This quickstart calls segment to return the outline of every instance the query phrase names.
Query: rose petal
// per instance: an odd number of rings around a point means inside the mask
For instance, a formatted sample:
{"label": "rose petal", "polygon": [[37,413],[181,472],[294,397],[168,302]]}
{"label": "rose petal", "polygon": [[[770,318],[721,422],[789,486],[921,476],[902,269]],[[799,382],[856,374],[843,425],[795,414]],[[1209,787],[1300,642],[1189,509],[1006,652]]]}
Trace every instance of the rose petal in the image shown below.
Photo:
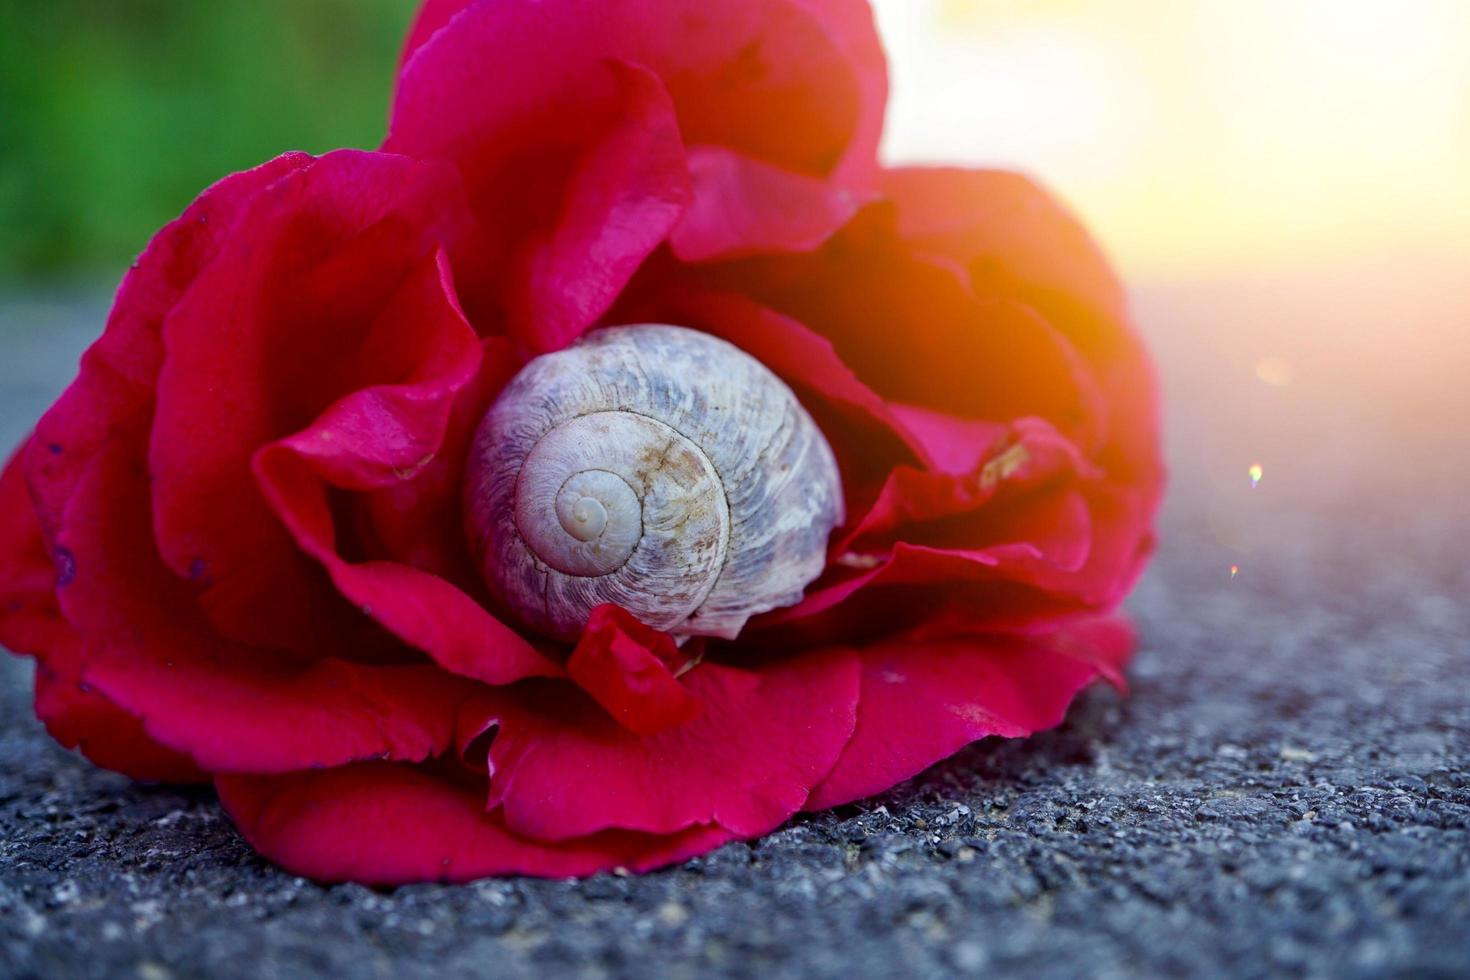
{"label": "rose petal", "polygon": [[646,69],[617,60],[596,40],[585,36],[590,22],[567,23],[557,8],[513,2],[472,7],[458,16],[453,30],[441,31],[404,66],[385,150],[451,160],[462,172],[481,234],[480,249],[458,260],[468,306],[483,321],[506,316],[509,331],[530,351],[547,351],[566,345],[607,309],[641,262],[663,239],[689,201],[688,175],[675,110],[660,80]]}
{"label": "rose petal", "polygon": [[859,678],[856,659],[846,650],[826,650],[751,669],[706,662],[685,675],[682,682],[700,706],[700,714],[684,725],[645,737],[626,730],[588,698],[571,692],[565,685],[547,684],[502,699],[490,723],[500,725],[490,749],[491,806],[503,805],[508,828],[544,841],[567,840],[613,828],[663,834],[712,823],[744,837],[771,831],[802,805],[811,788],[824,777],[850,734]]}
{"label": "rose petal", "polygon": [[[664,240],[694,195],[692,208],[676,236],[681,253],[706,258],[766,248],[809,249],[836,230],[875,181],[875,152],[886,88],[881,48],[865,5],[843,0],[745,0],[739,3],[698,0],[634,0],[613,4],[582,0],[501,0],[495,3],[428,3],[409,34],[386,150],[453,159],[465,174],[487,245],[461,283],[499,284],[489,297],[470,289],[465,300],[478,320],[509,316],[509,330],[533,351],[563,347],[611,305],[636,268]],[[647,93],[638,109],[626,94],[641,86]],[[623,93],[610,92],[610,67]],[[699,147],[685,160],[684,144]]]}
{"label": "rose petal", "polygon": [[986,456],[1004,435],[1006,426],[998,422],[981,419],[966,419],[924,407],[895,402],[889,405],[889,410],[922,450],[919,458],[927,460],[931,468],[942,473],[960,475],[973,473],[983,465]]}
{"label": "rose petal", "polygon": [[152,404],[154,387],[163,358],[161,336],[163,319],[197,275],[230,239],[237,216],[260,191],[279,179],[312,163],[312,156],[292,152],[247,171],[230,175],[203,192],[180,216],[157,233],[123,279],[101,337],[84,354],[76,380],[40,420],[25,466],[47,535],[52,534],[74,486],[94,453],[121,421]]}
{"label": "rose petal", "polygon": [[[786,169],[816,175],[827,173],[849,152],[872,165],[885,95],[881,51],[867,6],[850,0],[626,0],[613,4],[595,0],[505,0],[458,4],[437,1],[426,5],[412,29],[395,99],[392,141],[407,137],[406,126],[444,146],[480,134],[478,138],[508,146],[503,120],[525,116],[524,106],[552,106],[570,88],[585,81],[589,68],[607,60],[626,61],[650,69],[668,89],[677,108],[679,128],[690,145],[723,146]],[[506,77],[516,79],[514,90],[502,83]]]}
{"label": "rose petal", "polygon": [[1090,310],[1089,317],[1055,316],[1058,328],[1086,342],[1085,320],[1110,319],[1117,325],[1127,321],[1127,303],[1121,285],[1090,235],[1057,201],[1024,175],[1010,172],[934,167],[905,167],[884,171],[881,184],[884,195],[897,204],[898,232],[919,250],[963,261],[973,274],[979,292],[1014,294],[1019,287],[1043,312],[1069,306],[1075,311]]}
{"label": "rose petal", "polygon": [[508,831],[497,814],[485,812],[482,795],[471,788],[457,786],[412,766],[381,763],[361,763],[332,769],[278,777],[220,776],[215,781],[222,803],[249,843],[267,858],[295,873],[323,881],[353,881],[375,885],[394,885],[422,881],[462,882],[490,875],[528,874],[549,877],[582,876],[619,867],[644,872],[698,855],[729,841],[732,835],[720,828],[703,826],[665,837],[611,832],[555,845],[527,840]]}
{"label": "rose petal", "polygon": [[455,397],[478,373],[482,346],[455,302],[447,257],[442,251],[422,259],[374,319],[356,353],[360,361],[359,380],[370,382],[328,406],[307,428],[279,441],[335,486],[353,491],[369,491],[395,485],[414,475],[439,452]]}
{"label": "rose petal", "polygon": [[57,573],[49,554],[24,476],[22,463],[32,443],[28,440],[11,457],[0,472],[0,644],[15,652],[37,653],[51,641],[53,625],[58,617],[54,593]]}
{"label": "rose petal", "polygon": [[713,285],[739,292],[792,317],[830,340],[838,355],[864,382],[889,401],[919,406],[958,417],[1002,422],[1028,414],[1050,420],[1068,437],[1085,441],[1099,397],[1086,366],[1062,335],[1027,307],[1007,297],[975,297],[963,271],[945,261],[913,257],[893,229],[891,211],[881,206],[866,209],[829,243],[815,253],[731,262],[708,272]]}
{"label": "rose petal", "polygon": [[195,607],[189,586],[172,575],[153,550],[148,490],[140,452],[142,432],[121,430],[94,459],[72,494],[57,541],[57,554],[64,557],[59,597],[63,613],[86,640],[81,677],[115,704],[141,719],[149,735],[210,771],[277,772],[367,758],[423,759],[455,744],[458,715],[471,707],[481,687],[423,664],[374,667],[329,658],[312,662],[266,650],[232,645],[215,636]]}
{"label": "rose petal", "polygon": [[413,55],[436,33],[463,10],[474,4],[477,0],[423,0],[409,27],[400,56],[400,72]]}
{"label": "rose petal", "polygon": [[[558,349],[575,339],[591,322],[604,313],[650,251],[658,245],[689,202],[689,191],[672,107],[658,79],[639,67],[609,62],[616,92],[612,106],[599,105],[589,111],[598,126],[609,126],[572,164],[554,218],[544,232],[538,230],[533,244],[504,266],[512,333],[530,350],[540,352]],[[498,175],[507,192],[524,199],[533,183],[511,175]],[[529,164],[542,171],[557,169],[542,158]],[[568,119],[560,117],[557,131],[565,138]]]}
{"label": "rose petal", "polygon": [[822,179],[785,170],[719,147],[696,147],[689,151],[688,160],[693,186],[693,201],[674,227],[669,240],[674,254],[684,262],[699,262],[740,257],[761,252],[808,251],[819,246],[852,217],[860,203],[854,191]]}
{"label": "rose petal", "polygon": [[82,681],[82,641],[57,617],[58,639],[37,655],[35,683],[35,711],[53,738],[64,747],[77,749],[93,763],[139,780],[175,783],[205,783],[210,779],[188,756],[165,747],[148,734],[142,722]]}
{"label": "rose petal", "polygon": [[[392,356],[382,360],[381,374],[403,380],[359,389],[334,404],[306,429],[259,450],[253,467],[264,496],[300,548],[322,564],[343,596],[402,640],[434,657],[442,666],[466,676],[501,685],[524,677],[560,674],[559,667],[448,580],[407,565],[381,560],[349,562],[342,557],[328,490],[378,491],[412,479],[441,449],[456,396],[474,380],[481,361],[481,345],[454,302],[447,261],[443,255],[426,258],[378,318],[366,346],[378,347],[380,334],[392,347]],[[439,502],[457,509],[457,498]]]}
{"label": "rose petal", "polygon": [[834,171],[834,178],[861,188],[866,187],[875,171],[889,93],[886,60],[869,0],[795,0],[801,7],[816,16],[846,53],[856,74],[859,93],[859,113],[846,155]]}
{"label": "rose petal", "polygon": [[35,711],[53,737],[65,747],[80,749],[92,762],[138,779],[193,783],[206,778],[183,756],[161,746],[148,737],[138,719],[80,683],[81,640],[61,616],[54,594],[56,575],[21,472],[19,451],[0,474],[0,643],[14,652],[32,654],[36,657]]}
{"label": "rose petal", "polygon": [[466,547],[461,503],[464,466],[475,431],[491,403],[523,363],[506,337],[492,337],[483,339],[480,367],[474,378],[456,393],[439,451],[407,479],[401,479],[362,496],[358,511],[360,536],[371,540],[373,554],[434,574],[482,600],[485,587]]}
{"label": "rose petal", "polygon": [[[987,610],[1005,610],[998,597],[1016,587],[1053,592],[1070,606],[1078,602],[1105,607],[1132,583],[1140,536],[1147,533],[1128,504],[1133,496],[1102,481],[1102,474],[1046,421],[1024,418],[1006,429],[977,470],[965,475],[896,467],[873,502],[834,540],[835,564],[797,605],[765,615],[759,625],[790,623],[835,610],[861,591],[878,587],[930,585],[935,588],[926,601],[911,605],[888,628],[898,628],[918,616],[933,614],[940,591],[966,585],[968,600]],[[852,632],[824,633],[818,624],[807,624],[829,643]],[[872,607],[859,610],[861,623],[874,623]],[[996,599],[985,599],[985,582],[999,590]]]}
{"label": "rose petal", "polygon": [[1051,196],[1022,175],[992,171],[972,171],[942,168],[901,168],[883,174],[883,192],[897,205],[898,231],[915,249],[962,262],[978,296],[1015,296],[1043,315],[1085,357],[1104,397],[1099,413],[1098,444],[1085,446],[1110,473],[1152,493],[1156,500],[1163,481],[1159,458],[1156,385],[1147,356],[1129,324],[1126,296],[1103,255],[1084,228]]}
{"label": "rose petal", "polygon": [[692,720],[700,710],[699,703],[677,679],[670,667],[682,661],[672,636],[647,626],[627,611],[613,604],[595,607],[567,664],[567,675],[594,699],[623,727],[639,735],[650,735]]}
{"label": "rose petal", "polygon": [[[876,174],[877,149],[881,136],[888,93],[886,61],[868,0],[792,0],[792,5],[820,24],[827,38],[843,53],[855,77],[859,108],[845,152],[832,175],[855,187],[866,187]],[[430,38],[476,0],[425,0],[409,30],[400,62],[403,66]],[[668,57],[645,55],[647,64],[661,70]],[[673,4],[663,4],[652,14],[667,17],[678,10]],[[690,57],[678,43],[668,55],[676,59]],[[779,129],[789,140],[802,134],[799,130],[789,128]],[[814,105],[833,104],[831,99],[813,95]],[[715,3],[702,4],[703,11],[718,10]],[[651,11],[644,9],[632,15],[647,17]],[[634,57],[635,48],[616,56]],[[738,145],[727,139],[714,141],[726,145]],[[686,16],[678,22],[681,26],[690,22]],[[812,50],[808,47],[805,54],[810,59]],[[675,71],[680,75],[689,75],[688,71]],[[798,30],[809,31],[803,23]],[[813,153],[820,160],[826,155]]]}
{"label": "rose petal", "polygon": [[163,331],[167,357],[158,380],[157,407],[148,448],[157,546],[174,573],[205,583],[199,599],[218,631],[240,642],[306,651],[330,649],[334,638],[315,621],[332,600],[321,574],[309,568],[250,478],[251,455],[259,446],[305,425],[337,397],[356,388],[384,351],[365,343],[375,319],[399,284],[449,229],[459,190],[452,170],[379,154],[341,150],[291,173],[260,193],[235,235],[200,273],[168,317]]}
{"label": "rose petal", "polygon": [[1102,673],[1114,675],[1133,644],[1131,632],[1118,620],[1103,620],[1070,626],[1047,635],[938,640],[908,639],[877,645],[861,651],[863,671],[856,731],[830,776],[813,793],[806,807],[815,811],[879,793],[985,736],[1020,737],[1059,724],[1074,696]]}
{"label": "rose petal", "polygon": [[374,667],[327,659],[306,665],[252,651],[225,648],[205,638],[168,637],[169,650],[163,655],[118,641],[88,654],[82,677],[114,702],[140,718],[152,738],[186,754],[207,772],[279,773],[369,759],[420,761],[441,753],[456,743],[458,715],[477,698],[475,686],[437,668],[413,665]]}
{"label": "rose petal", "polygon": [[[1153,549],[1154,537],[1146,522],[1147,508],[1138,493],[1099,483],[1081,491],[1059,488],[1009,512],[1017,522],[1011,540],[965,550],[897,542],[888,555],[841,555],[824,581],[809,589],[801,604],[765,615],[750,642],[781,644],[854,642],[926,623],[944,625],[961,622],[992,632],[1035,629],[1062,617],[1111,610],[1132,587]],[[1008,521],[998,512],[994,527],[1003,531]]]}
{"label": "rose petal", "polygon": [[406,643],[430,655],[442,667],[460,675],[493,684],[505,684],[525,677],[559,675],[560,668],[510,627],[495,618],[473,598],[439,576],[393,561],[347,562],[335,548],[333,518],[327,499],[327,483],[288,448],[282,445],[263,451],[256,466],[259,480],[300,547],[327,569],[337,589],[368,615]]}
{"label": "rose petal", "polygon": [[[1082,457],[1078,449],[1042,419],[1022,419],[1007,427],[999,427],[975,468],[962,474],[918,470],[912,467],[896,467],[876,500],[840,541],[839,552],[877,553],[896,540],[956,549],[974,547],[976,541],[1020,540],[1025,519],[1018,520],[1015,508],[1028,506],[1027,493],[1060,481],[1081,482],[1100,480],[1104,474]],[[1002,514],[992,516],[997,501],[1014,505]],[[954,426],[957,431],[987,432],[983,428]],[[957,457],[962,450],[954,448],[950,454]]]}

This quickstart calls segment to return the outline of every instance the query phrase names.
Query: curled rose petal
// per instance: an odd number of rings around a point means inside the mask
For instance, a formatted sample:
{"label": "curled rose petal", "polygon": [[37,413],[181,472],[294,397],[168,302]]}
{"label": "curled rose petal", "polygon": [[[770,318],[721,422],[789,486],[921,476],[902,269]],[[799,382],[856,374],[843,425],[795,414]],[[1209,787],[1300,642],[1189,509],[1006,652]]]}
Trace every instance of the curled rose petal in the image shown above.
{"label": "curled rose petal", "polygon": [[595,608],[567,664],[567,675],[604,708],[622,726],[639,735],[649,735],[690,721],[701,710],[697,699],[681,685],[672,669],[682,661],[672,636],[647,627],[622,608],[608,604]]}
{"label": "curled rose petal", "polygon": [[[463,173],[484,235],[480,254],[464,256],[467,304],[478,319],[505,319],[512,333],[530,350],[553,350],[574,338],[609,307],[639,266],[672,231],[674,249],[687,258],[706,259],[767,248],[785,251],[812,248],[838,229],[876,179],[874,157],[887,87],[880,50],[866,4],[807,0],[636,0],[615,4],[578,0],[435,1],[422,8],[405,50],[386,150],[453,160]],[[498,282],[497,296],[485,295],[475,283]]]}
{"label": "curled rose petal", "polygon": [[1004,434],[1006,426],[1002,423],[985,419],[962,418],[942,411],[901,403],[893,403],[888,408],[921,449],[919,456],[927,462],[930,469],[939,473],[957,475],[972,474],[984,464],[987,456]]}
{"label": "curled rose petal", "polygon": [[258,446],[303,426],[337,397],[356,388],[375,358],[393,355],[391,345],[368,343],[372,326],[400,283],[450,229],[459,188],[450,169],[380,154],[339,150],[272,183],[249,207],[249,234],[237,234],[202,270],[165,321],[163,340],[167,355],[157,383],[157,406],[147,447],[158,550],[175,573],[206,583],[199,599],[216,628],[231,639],[264,646],[309,648],[331,641],[313,626],[322,589],[251,479],[251,456]]}
{"label": "curled rose petal", "polygon": [[35,712],[54,739],[67,748],[75,748],[96,764],[139,780],[175,783],[207,783],[210,777],[187,754],[168,748],[150,735],[138,717],[121,708],[83,680],[81,670],[83,659],[80,638],[58,623],[58,637],[37,655],[35,686]]}
{"label": "curled rose petal", "polygon": [[491,806],[502,806],[508,828],[542,841],[569,840],[612,828],[659,834],[675,833],[700,824],[714,824],[742,837],[768,832],[801,808],[811,789],[824,777],[851,734],[858,689],[858,660],[847,650],[830,650],[798,656],[754,670],[707,662],[686,673],[681,680],[700,708],[698,716],[680,726],[644,736],[623,728],[589,698],[570,693],[564,685],[547,685],[502,699],[486,723],[499,725],[490,752]]}
{"label": "curled rose petal", "polygon": [[[510,143],[497,121],[513,116],[502,107],[516,98],[526,106],[555,105],[562,88],[585,79],[589,67],[610,58],[641,65],[663,80],[677,108],[680,127],[687,144],[723,146],[799,173],[824,174],[851,152],[854,169],[872,169],[886,90],[881,52],[867,5],[847,0],[630,0],[614,4],[584,0],[436,0],[424,5],[411,32],[395,99],[395,133],[398,120],[478,139]],[[424,100],[432,90],[453,98],[464,111],[429,120]],[[516,93],[494,85],[488,69],[518,78]]]}
{"label": "curled rose petal", "polygon": [[387,345],[393,356],[382,363],[381,375],[401,381],[362,388],[328,407],[310,426],[256,452],[254,472],[272,509],[303,551],[320,561],[342,594],[392,633],[456,673],[500,685],[528,676],[560,674],[558,666],[451,582],[404,563],[382,560],[349,562],[341,556],[329,490],[375,491],[408,481],[440,451],[456,396],[473,381],[481,361],[481,345],[453,301],[443,254],[428,257],[378,317],[368,347]]}
{"label": "curled rose petal", "polygon": [[37,653],[50,644],[59,615],[55,594],[57,572],[48,551],[22,472],[22,463],[30,442],[19,449],[0,471],[0,643],[17,652]]}
{"label": "curled rose petal", "polygon": [[693,186],[693,201],[672,230],[669,241],[674,254],[683,261],[696,262],[735,257],[767,251],[807,251],[820,245],[855,213],[860,203],[853,191],[810,176],[787,171],[718,147],[699,147],[690,151],[688,160]]}
{"label": "curled rose petal", "polygon": [[119,423],[152,405],[163,356],[162,321],[194,278],[227,243],[240,212],[265,186],[310,164],[312,157],[294,152],[223,179],[203,192],[180,216],[157,233],[123,279],[102,335],[83,356],[77,378],[42,417],[24,463],[43,529],[52,534],[72,490],[92,456]]}
{"label": "curled rose petal", "polygon": [[407,881],[465,881],[490,875],[529,874],[551,877],[571,877],[620,868],[643,872],[705,853],[733,837],[719,827],[697,826],[676,834],[660,836],[611,831],[557,844],[530,840],[510,832],[497,814],[485,812],[482,792],[453,783],[411,766],[385,763],[360,763],[328,770],[275,777],[220,775],[215,782],[223,804],[247,840],[263,855],[295,873],[319,880],[391,885]]}
{"label": "curled rose petal", "polygon": [[[768,615],[762,623],[795,627],[811,642],[841,642],[950,615],[951,610],[970,610],[963,615],[982,618],[989,630],[1031,629],[1058,617],[1112,609],[1134,583],[1153,547],[1153,536],[1140,530],[1145,524],[1144,506],[1134,494],[1105,487],[1092,488],[1087,495],[1065,490],[1032,502],[1019,514],[1028,521],[1011,528],[1012,539],[969,549],[899,542],[882,555],[840,555],[830,580],[813,587],[800,604]],[[861,590],[863,602],[849,602]]]}
{"label": "curled rose petal", "polygon": [[[460,254],[469,308],[490,320],[503,320],[523,347],[538,351],[556,349],[572,340],[609,306],[640,263],[661,242],[688,202],[688,177],[675,112],[660,81],[645,68],[568,48],[544,20],[566,16],[518,1],[503,5],[471,7],[408,61],[399,85],[386,150],[451,160],[462,172],[480,232],[478,247]],[[509,64],[518,65],[516,87],[499,83]],[[446,101],[461,109],[445,113]]]}
{"label": "curled rose petal", "polygon": [[1118,478],[1129,480],[1157,499],[1164,479],[1157,451],[1157,393],[1149,361],[1129,323],[1126,299],[1120,284],[1088,232],[1050,196],[1025,177],[1012,173],[941,168],[900,168],[884,174],[884,193],[896,202],[899,233],[918,251],[963,262],[977,295],[1015,296],[1039,312],[1083,354],[1107,404],[1101,423],[1107,437],[1096,458]]}
{"label": "curled rose petal", "polygon": [[[991,439],[972,470],[959,475],[904,467],[894,468],[877,499],[838,545],[842,552],[871,553],[896,536],[911,543],[923,543],[927,538],[958,546],[975,540],[977,529],[957,519],[982,516],[984,508],[1002,498],[1026,494],[1056,480],[1098,480],[1103,474],[1085,460],[1072,444],[1061,437],[1049,423],[1036,419],[1023,419],[996,432],[995,427],[982,431]],[[1015,527],[1014,514],[1007,514],[1005,524]]]}
{"label": "curled rose petal", "polygon": [[0,473],[0,645],[36,657],[35,711],[52,736],[65,747],[78,749],[93,762],[137,779],[188,783],[208,780],[186,757],[160,745],[147,735],[139,720],[81,682],[82,640],[61,615],[55,596],[56,571],[49,556],[21,473],[21,450]]}
{"label": "curled rose petal", "polygon": [[426,665],[371,666],[337,659],[309,659],[229,643],[212,632],[193,604],[188,585],[172,576],[152,548],[147,490],[135,447],[123,432],[90,465],[67,508],[56,548],[68,557],[58,593],[62,611],[87,640],[81,668],[83,680],[121,708],[141,719],[150,736],[210,771],[277,772],[376,757],[424,759],[454,743],[457,706],[472,704],[479,687]]}
{"label": "curled rose petal", "polygon": [[1100,675],[1113,678],[1133,645],[1131,631],[1117,620],[1108,620],[1065,627],[1047,634],[940,640],[907,639],[861,650],[863,673],[857,728],[832,773],[813,793],[807,808],[822,809],[881,792],[978,739],[993,735],[1015,738],[1058,725],[1075,694]]}

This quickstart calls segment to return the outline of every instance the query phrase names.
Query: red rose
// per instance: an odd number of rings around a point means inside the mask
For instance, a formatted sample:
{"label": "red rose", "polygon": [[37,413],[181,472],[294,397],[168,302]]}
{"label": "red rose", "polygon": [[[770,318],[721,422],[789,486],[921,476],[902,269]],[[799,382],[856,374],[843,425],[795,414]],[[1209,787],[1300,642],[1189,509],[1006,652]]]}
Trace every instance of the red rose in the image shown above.
{"label": "red rose", "polygon": [[[1132,637],[1113,612],[1145,562],[1161,483],[1153,383],[1116,282],[1083,231],[1031,183],[1006,173],[878,169],[874,158],[886,89],[881,54],[862,0],[428,1],[408,41],[385,153],[291,154],[217,183],[153,240],[123,282],[103,336],[0,480],[0,643],[38,658],[36,711],[59,741],[138,779],[212,780],[241,831],[265,855],[302,875],[380,883],[654,867],[771,830],[796,813],[875,794],[984,735],[1018,736],[1058,723],[1073,695],[1099,676],[1119,682]],[[831,536],[824,569],[799,603],[758,614],[731,640],[675,640],[613,604],[595,607],[574,645],[542,637],[494,597],[465,533],[461,501],[475,428],[526,361],[606,324],[677,323],[726,339],[776,372],[818,424],[839,465],[846,519]]]}

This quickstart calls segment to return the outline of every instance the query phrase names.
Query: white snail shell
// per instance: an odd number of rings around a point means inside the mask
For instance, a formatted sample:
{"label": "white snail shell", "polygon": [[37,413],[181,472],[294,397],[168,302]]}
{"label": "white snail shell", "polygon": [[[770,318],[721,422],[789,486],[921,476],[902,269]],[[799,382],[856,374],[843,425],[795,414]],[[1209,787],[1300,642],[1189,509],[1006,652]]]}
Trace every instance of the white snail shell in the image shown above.
{"label": "white snail shell", "polygon": [[787,386],[759,362],[724,340],[678,326],[646,325],[598,330],[572,347],[534,359],[509,383],[481,424],[472,445],[466,476],[466,519],[472,546],[488,586],[530,626],[557,639],[575,640],[594,606],[617,603],[649,625],[683,638],[700,635],[734,638],[752,615],[795,602],[824,568],[829,532],[843,521],[843,500],[836,461],[821,432]]}

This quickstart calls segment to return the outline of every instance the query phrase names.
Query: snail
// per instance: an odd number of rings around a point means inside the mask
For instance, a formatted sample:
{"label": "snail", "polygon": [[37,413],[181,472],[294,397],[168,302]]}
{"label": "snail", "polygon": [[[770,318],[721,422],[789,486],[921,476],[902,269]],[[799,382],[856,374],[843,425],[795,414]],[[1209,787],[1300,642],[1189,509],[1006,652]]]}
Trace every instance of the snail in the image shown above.
{"label": "snail", "polygon": [[671,633],[681,642],[695,635],[733,639],[752,615],[795,603],[825,565],[828,535],[845,517],[836,458],[817,425],[785,384],[760,362],[726,341],[692,329],[661,324],[602,328],[571,347],[533,359],[510,381],[478,427],[466,465],[465,514],[472,550],[491,592],[530,627],[557,640],[576,640],[594,606],[615,602],[648,625]]}

